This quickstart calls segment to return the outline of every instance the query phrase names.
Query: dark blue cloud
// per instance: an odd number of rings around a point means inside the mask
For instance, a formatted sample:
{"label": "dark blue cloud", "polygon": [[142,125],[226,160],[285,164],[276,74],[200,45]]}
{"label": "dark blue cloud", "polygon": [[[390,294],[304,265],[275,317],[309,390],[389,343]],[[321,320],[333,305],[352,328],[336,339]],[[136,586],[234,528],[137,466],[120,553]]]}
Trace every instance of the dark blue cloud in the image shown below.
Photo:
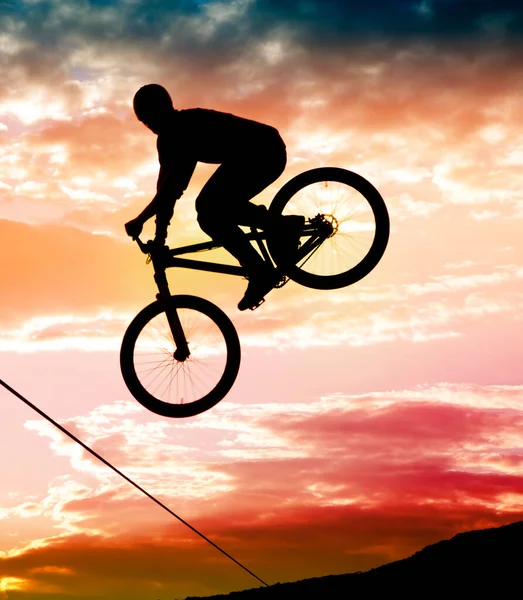
{"label": "dark blue cloud", "polygon": [[[217,61],[243,52],[258,39],[267,39],[274,31],[285,32],[297,43],[312,53],[330,48],[351,47],[373,41],[402,46],[421,41],[437,44],[475,44],[484,51],[491,46],[518,47],[523,37],[523,2],[519,0],[357,0],[259,0],[216,3],[226,9],[240,7],[238,19],[214,20],[208,9],[214,2],[198,0],[143,0],[132,2],[125,0],[77,0],[73,1],[43,0],[37,3],[0,0],[0,27],[5,30],[15,21],[24,23],[23,36],[38,42],[44,48],[67,51],[72,46],[95,44],[99,42],[111,44],[143,44],[149,51],[168,54]],[[200,18],[203,28],[212,23],[212,34],[198,35],[194,24]],[[192,26],[185,26],[190,17]]]}
{"label": "dark blue cloud", "polygon": [[[427,36],[433,38],[463,37],[481,35],[489,22],[503,27],[508,35],[523,33],[523,2],[519,0],[370,0],[366,2],[359,0],[255,0],[249,4],[245,17],[247,30],[254,34],[278,26],[287,26],[302,33],[304,38],[312,42],[316,39],[323,40],[330,36],[338,41],[350,42],[353,37],[382,36],[389,38],[416,36]],[[51,0],[27,3],[2,0],[0,4],[0,14],[15,13],[24,13],[28,22],[44,31],[50,24],[51,16],[58,17],[57,21],[81,31],[102,36],[116,33],[114,24],[99,22],[95,33],[92,23],[74,22],[71,12],[68,17],[65,5],[88,11],[92,14],[111,8],[121,14],[126,23],[118,33],[125,36],[153,37],[167,28],[180,17],[205,13],[210,2],[198,0],[143,0],[139,2],[127,2],[123,0],[87,0],[72,2],[58,2]],[[232,2],[222,2],[225,6],[236,4]]]}
{"label": "dark blue cloud", "polygon": [[517,34],[523,32],[523,3],[517,0],[370,0],[366,2],[341,0],[287,0],[283,2],[276,0],[260,0],[252,5],[251,12],[252,22],[260,21],[268,24],[283,23],[299,26],[310,35],[310,39],[331,35],[340,40],[344,38],[350,41],[351,36],[382,36],[394,39],[398,37],[423,36],[435,38],[463,37],[481,35],[489,22],[503,24],[508,34]]}

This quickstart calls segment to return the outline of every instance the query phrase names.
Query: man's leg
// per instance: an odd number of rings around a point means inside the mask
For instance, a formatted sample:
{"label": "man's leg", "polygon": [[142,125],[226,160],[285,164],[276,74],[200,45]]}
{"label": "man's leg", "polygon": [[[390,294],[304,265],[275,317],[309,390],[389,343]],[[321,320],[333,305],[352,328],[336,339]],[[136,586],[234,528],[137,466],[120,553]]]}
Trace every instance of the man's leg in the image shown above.
{"label": "man's leg", "polygon": [[255,307],[262,301],[264,296],[276,285],[278,279],[275,269],[265,261],[255,249],[241,229],[226,220],[220,219],[218,215],[206,212],[205,208],[198,212],[198,221],[202,229],[215,241],[219,243],[231,254],[235,257],[244,269],[246,277],[249,281],[247,289],[243,297],[238,304],[239,311]]}
{"label": "man's leg", "polygon": [[254,248],[238,224],[252,225],[263,228],[267,225],[267,210],[263,207],[250,203],[249,200],[268,186],[283,172],[286,160],[284,146],[283,152],[275,153],[275,161],[264,160],[260,157],[247,163],[225,164],[220,166],[211,177],[202,190],[196,201],[199,225],[212,239],[219,243],[235,257],[245,269],[249,284],[246,294],[239,305],[240,311],[250,307],[249,302],[256,304],[276,283],[277,278],[272,265],[268,265]]}
{"label": "man's leg", "polygon": [[[229,166],[221,165],[211,177],[200,193],[196,201],[196,206],[199,224],[202,230],[234,256],[245,270],[249,279],[267,266],[261,256],[254,248],[238,224],[257,216],[259,214],[255,205],[249,203],[252,208],[246,210],[244,214],[238,215],[238,205],[236,198],[237,193],[234,187],[234,180],[231,174]],[[236,169],[232,169],[235,175]]]}

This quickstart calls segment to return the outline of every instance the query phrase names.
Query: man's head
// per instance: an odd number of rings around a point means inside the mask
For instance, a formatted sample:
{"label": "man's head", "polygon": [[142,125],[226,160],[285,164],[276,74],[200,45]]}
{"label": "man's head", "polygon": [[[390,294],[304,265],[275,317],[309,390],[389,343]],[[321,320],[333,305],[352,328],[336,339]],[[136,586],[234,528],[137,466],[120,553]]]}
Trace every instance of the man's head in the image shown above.
{"label": "man's head", "polygon": [[133,101],[133,105],[136,117],[155,133],[159,133],[159,130],[167,117],[174,111],[171,97],[165,88],[157,84],[149,84],[140,88],[135,95]]}

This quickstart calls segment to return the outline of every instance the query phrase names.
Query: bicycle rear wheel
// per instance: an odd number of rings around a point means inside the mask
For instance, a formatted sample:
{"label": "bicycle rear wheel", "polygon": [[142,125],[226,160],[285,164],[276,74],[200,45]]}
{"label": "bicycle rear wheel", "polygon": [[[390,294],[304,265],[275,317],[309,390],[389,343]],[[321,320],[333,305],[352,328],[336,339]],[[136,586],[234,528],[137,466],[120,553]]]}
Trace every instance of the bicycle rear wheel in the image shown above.
{"label": "bicycle rear wheel", "polygon": [[[131,322],[123,338],[120,355],[121,371],[125,382],[132,395],[146,408],[157,414],[168,417],[187,417],[199,414],[212,407],[225,397],[233,385],[239,370],[241,355],[240,344],[236,330],[227,315],[211,302],[195,296],[177,295],[170,298],[167,302],[157,301],[144,308]],[[173,357],[176,347],[167,319],[166,310],[176,310],[188,343],[190,356],[181,362]]]}
{"label": "bicycle rear wheel", "polygon": [[370,273],[382,258],[388,242],[390,227],[388,212],[382,197],[375,187],[358,174],[341,168],[325,167],[307,171],[291,179],[276,195],[269,208],[269,212],[274,219],[281,215],[302,215],[306,219],[297,261],[289,266],[278,254],[278,243],[268,238],[267,242],[271,256],[292,280],[308,287],[319,289],[336,289],[355,283]]}

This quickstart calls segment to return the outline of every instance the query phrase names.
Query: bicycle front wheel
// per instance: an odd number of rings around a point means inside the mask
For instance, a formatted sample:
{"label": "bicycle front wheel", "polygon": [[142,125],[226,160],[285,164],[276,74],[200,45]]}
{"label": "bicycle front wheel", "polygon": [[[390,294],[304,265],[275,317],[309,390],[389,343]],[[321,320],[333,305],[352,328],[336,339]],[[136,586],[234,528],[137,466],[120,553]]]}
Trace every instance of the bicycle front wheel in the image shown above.
{"label": "bicycle front wheel", "polygon": [[[120,355],[121,372],[129,391],[144,407],[157,414],[168,417],[189,417],[202,413],[215,405],[224,398],[231,388],[238,374],[241,357],[240,344],[236,330],[227,315],[211,302],[195,296],[177,295],[170,298],[167,302],[157,301],[144,308],[131,322],[123,338]],[[175,358],[176,345],[168,321],[166,311],[176,311],[189,346],[190,357],[180,361]]]}
{"label": "bicycle front wheel", "polygon": [[285,184],[272,201],[268,212],[275,218],[284,215],[300,215],[305,217],[305,225],[297,261],[293,265],[283,264],[278,258],[278,245],[268,237],[268,245],[271,255],[291,279],[305,286],[318,289],[336,289],[355,283],[367,275],[380,261],[388,243],[390,227],[388,211],[382,197],[376,188],[360,175],[342,168],[322,167],[307,171],[295,177]]}

